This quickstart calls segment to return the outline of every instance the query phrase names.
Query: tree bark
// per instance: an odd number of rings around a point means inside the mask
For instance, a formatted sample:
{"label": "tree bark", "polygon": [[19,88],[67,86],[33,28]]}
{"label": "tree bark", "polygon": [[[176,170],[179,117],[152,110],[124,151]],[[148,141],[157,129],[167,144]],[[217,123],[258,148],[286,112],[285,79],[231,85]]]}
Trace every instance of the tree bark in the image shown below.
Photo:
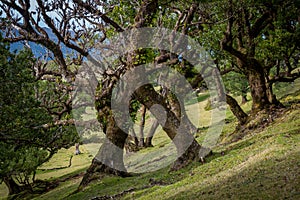
{"label": "tree bark", "polygon": [[268,83],[266,84],[267,90],[266,90],[268,98],[271,104],[278,106],[283,107],[283,106],[280,102],[276,97],[276,96],[273,92],[273,85],[272,83]]}
{"label": "tree bark", "polygon": [[80,184],[79,189],[81,189],[87,185],[87,184],[93,180],[100,178],[106,174],[112,174],[120,176],[125,176],[127,175],[123,160],[123,150],[127,135],[123,130],[118,127],[113,117],[114,116],[110,116],[108,121],[106,133],[106,140],[102,145],[83,178]]}
{"label": "tree bark", "polygon": [[75,143],[75,155],[77,155],[81,154],[81,152],[79,148],[80,143],[79,145],[79,143]]}
{"label": "tree bark", "polygon": [[134,143],[137,147],[139,142],[138,140],[138,136],[137,138],[134,128],[134,127],[130,127],[131,133],[131,137],[134,141]]}
{"label": "tree bark", "polygon": [[243,68],[246,69],[247,76],[249,83],[252,99],[253,102],[251,111],[254,116],[258,111],[268,108],[271,104],[268,98],[267,91],[265,74],[262,67],[259,65],[257,60],[253,59],[251,60],[253,61],[248,64],[251,65]]}
{"label": "tree bark", "polygon": [[244,93],[240,96],[242,97],[241,104],[244,104],[248,102],[247,95],[247,93]]}
{"label": "tree bark", "polygon": [[152,141],[154,134],[157,129],[159,125],[158,120],[157,122],[156,118],[152,125],[146,139],[145,144],[146,147],[151,147],[153,146]]}
{"label": "tree bark", "polygon": [[141,115],[141,118],[139,126],[139,145],[140,147],[144,147],[145,146],[144,137],[144,132],[145,120],[146,112],[146,108],[143,104],[140,111]]}
{"label": "tree bark", "polygon": [[[255,116],[256,113],[269,107],[271,103],[268,98],[267,92],[266,81],[266,77],[264,67],[255,57],[255,46],[256,48],[255,38],[258,37],[261,32],[272,20],[272,14],[269,10],[264,13],[261,17],[256,20],[249,31],[243,35],[242,34],[238,37],[233,36],[233,31],[236,27],[238,29],[243,27],[240,26],[247,26],[247,24],[250,24],[249,18],[245,18],[246,21],[242,23],[239,23],[239,18],[232,17],[233,15],[233,4],[234,3],[230,2],[229,7],[227,14],[229,18],[224,36],[221,42],[221,49],[229,53],[237,59],[237,64],[242,71],[247,77],[249,84],[253,103],[252,106],[251,115]],[[237,47],[232,46],[236,40],[237,44]]]}
{"label": "tree bark", "polygon": [[240,124],[241,125],[245,124],[247,120],[248,116],[242,109],[238,104],[236,100],[232,97],[230,95],[226,94],[226,101],[230,108],[232,112],[237,118]]}
{"label": "tree bark", "polygon": [[[148,109],[149,109],[163,129],[176,146],[179,157],[174,163],[171,169],[176,170],[188,165],[190,162],[203,160],[204,156],[206,156],[210,150],[205,148],[201,148],[201,147],[190,132],[188,126],[185,122],[186,121],[179,118],[171,111],[163,97],[155,91],[152,85],[148,84],[143,86],[136,90],[134,97],[138,100]],[[127,175],[123,160],[123,150],[127,135],[125,130],[124,132],[124,127],[119,128],[116,123],[113,116],[108,114],[109,107],[101,107],[99,111],[101,116],[100,120],[105,118],[107,122],[106,127],[106,140],[95,157],[82,180],[78,189],[81,189],[93,180],[103,177],[106,174],[112,174],[120,176],[125,176]],[[167,113],[162,112],[161,108],[155,109],[151,109],[153,105],[161,105]],[[164,119],[164,114],[166,115],[166,119]]]}
{"label": "tree bark", "polygon": [[3,180],[6,185],[7,186],[9,191],[9,195],[17,194],[21,192],[22,191],[20,186],[15,182],[11,176],[6,176],[8,177],[4,177]]}
{"label": "tree bark", "polygon": [[138,137],[137,137],[133,126],[130,126],[129,131],[129,133],[124,145],[124,146],[126,153],[133,152],[135,152],[139,150],[138,143],[139,145],[139,142]]}
{"label": "tree bark", "polygon": [[[177,118],[182,118],[183,123],[185,124],[188,129],[189,132],[193,134],[197,132],[197,127],[195,127],[193,123],[189,119],[185,110],[184,104],[183,102],[180,104],[179,100],[175,97],[172,95],[168,95],[169,104],[170,104],[172,112],[173,111]],[[171,94],[170,91],[169,94]],[[180,107],[183,106],[183,108]]]}
{"label": "tree bark", "polygon": [[181,114],[182,116],[181,110],[180,103],[177,98],[173,96],[173,94],[169,91],[168,91],[166,96],[167,96],[169,104],[171,108],[171,111],[175,113],[173,114],[175,114],[177,118],[180,118]]}

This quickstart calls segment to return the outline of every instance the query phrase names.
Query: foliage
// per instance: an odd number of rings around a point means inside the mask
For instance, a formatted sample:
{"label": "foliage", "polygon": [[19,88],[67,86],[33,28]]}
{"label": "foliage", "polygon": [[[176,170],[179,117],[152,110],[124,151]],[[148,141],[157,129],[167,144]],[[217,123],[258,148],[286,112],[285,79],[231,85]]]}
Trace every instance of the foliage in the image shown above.
{"label": "foliage", "polygon": [[233,94],[238,96],[247,94],[248,91],[249,93],[249,87],[248,82],[245,76],[245,75],[238,73],[234,72],[230,72],[224,75],[223,76],[223,82],[227,91]]}
{"label": "foliage", "polygon": [[[27,49],[22,50],[17,54],[9,52],[9,46],[1,42],[0,45],[0,99],[0,139],[0,179],[7,177],[14,177],[22,184],[29,184],[29,178],[41,164],[49,160],[57,150],[63,147],[69,147],[75,141],[77,137],[74,130],[71,126],[52,126],[53,122],[53,118],[36,98],[38,84],[33,74],[32,67],[35,61],[31,52]],[[44,127],[44,125],[49,125],[49,127]]]}

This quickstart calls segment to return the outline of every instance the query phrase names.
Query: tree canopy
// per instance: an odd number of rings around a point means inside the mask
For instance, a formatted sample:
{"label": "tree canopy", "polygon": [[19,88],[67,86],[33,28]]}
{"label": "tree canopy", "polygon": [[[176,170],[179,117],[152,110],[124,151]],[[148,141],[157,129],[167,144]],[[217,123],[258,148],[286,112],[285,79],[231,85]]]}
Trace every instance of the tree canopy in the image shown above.
{"label": "tree canopy", "polygon": [[[19,185],[13,182],[17,179],[19,184],[28,187],[31,181],[30,177],[34,176],[37,167],[47,161],[61,148],[66,148],[73,144],[77,139],[77,134],[73,127],[53,125],[53,117],[42,104],[37,97],[37,92],[39,85],[33,72],[33,68],[36,62],[30,50],[24,49],[17,53],[9,52],[9,45],[0,40],[0,82],[1,86],[0,91],[0,105],[1,109],[0,122],[0,160],[0,180],[5,182],[9,188],[11,194],[21,192]],[[47,88],[43,88],[44,92]]]}

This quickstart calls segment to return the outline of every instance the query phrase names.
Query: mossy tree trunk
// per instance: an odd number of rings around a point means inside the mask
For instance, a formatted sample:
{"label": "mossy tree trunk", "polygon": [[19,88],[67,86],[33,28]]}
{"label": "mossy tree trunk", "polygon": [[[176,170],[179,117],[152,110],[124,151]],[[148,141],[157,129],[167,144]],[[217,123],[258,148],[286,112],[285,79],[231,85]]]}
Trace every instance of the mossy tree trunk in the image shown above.
{"label": "mossy tree trunk", "polygon": [[[187,165],[193,161],[201,161],[205,155],[204,153],[200,154],[201,147],[190,132],[188,126],[185,121],[175,115],[166,102],[166,99],[155,91],[152,85],[145,85],[136,90],[134,96],[139,101],[152,113],[172,141],[176,146],[179,157],[172,166],[172,170],[177,170]],[[97,109],[99,113],[98,117],[100,121],[106,121],[105,129],[106,136],[106,140],[93,160],[84,177],[78,189],[80,189],[87,185],[91,181],[102,177],[106,174],[112,174],[120,176],[125,176],[127,175],[123,160],[123,149],[127,137],[126,130],[120,128],[115,121],[111,113],[112,113],[109,106],[105,106]],[[161,108],[153,109],[153,105],[161,105],[164,109],[166,113],[162,112]],[[106,105],[107,101],[100,105]],[[204,149],[208,151],[210,150]]]}
{"label": "mossy tree trunk", "polygon": [[[249,10],[247,9],[242,9],[240,13],[235,14],[234,10],[236,5],[233,1],[229,1],[227,12],[226,15],[230,18],[227,21],[226,31],[224,32],[224,36],[220,43],[221,49],[227,52],[231,55],[236,59],[237,65],[241,72],[246,76],[248,80],[253,103],[251,111],[251,116],[254,117],[258,112],[266,109],[275,104],[272,99],[274,96],[272,90],[269,90],[269,94],[267,94],[267,69],[268,67],[258,60],[256,51],[257,45],[256,38],[260,37],[266,27],[274,21],[274,17],[276,13],[276,9],[265,9],[260,17],[253,21],[253,23],[250,28],[251,21],[250,23]],[[238,33],[234,32],[238,30]]]}
{"label": "mossy tree trunk", "polygon": [[248,67],[247,70],[247,76],[251,93],[253,103],[252,104],[252,114],[256,114],[259,111],[268,108],[271,104],[268,97],[267,92],[266,81],[264,72],[262,68],[258,66],[252,66],[256,64],[254,62],[250,69]]}

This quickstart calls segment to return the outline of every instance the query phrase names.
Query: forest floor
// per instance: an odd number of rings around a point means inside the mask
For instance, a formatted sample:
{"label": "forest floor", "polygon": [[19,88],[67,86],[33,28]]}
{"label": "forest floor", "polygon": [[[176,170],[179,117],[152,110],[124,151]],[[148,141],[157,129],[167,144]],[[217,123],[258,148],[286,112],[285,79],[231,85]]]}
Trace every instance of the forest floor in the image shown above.
{"label": "forest floor", "polygon": [[[213,149],[213,154],[207,158],[205,163],[193,163],[187,167],[178,171],[170,172],[168,166],[155,171],[135,174],[133,176],[124,178],[112,176],[108,176],[98,181],[94,181],[82,191],[75,193],[85,171],[99,148],[100,143],[93,143],[81,145],[82,154],[73,156],[71,167],[60,169],[53,169],[61,167],[68,166],[70,157],[75,151],[74,147],[60,150],[50,161],[39,168],[36,178],[56,183],[56,187],[52,188],[47,192],[42,194],[25,194],[19,199],[45,199],[49,200],[68,199],[77,199],[82,200],[91,199],[218,199],[300,199],[300,79],[284,91],[277,91],[281,101],[286,107],[268,126],[249,132],[239,140],[234,142],[229,141],[237,123],[229,109],[226,114],[226,121],[219,142]],[[171,143],[161,128],[154,138],[153,143],[154,147],[143,149],[137,154],[129,155],[125,163],[133,171],[140,169],[148,163],[143,163],[145,155],[158,155],[164,158],[168,155],[168,151],[159,151]],[[200,95],[201,102],[197,103],[201,110],[200,132],[195,136],[200,143],[203,139],[203,135],[209,124],[210,112],[203,109],[207,100]],[[5,184],[0,184],[0,197],[6,197],[7,191]],[[244,110],[249,111],[251,107],[251,101],[243,105]],[[155,170],[161,163],[155,163],[146,170]],[[191,104],[187,109],[194,109],[195,104]]]}

